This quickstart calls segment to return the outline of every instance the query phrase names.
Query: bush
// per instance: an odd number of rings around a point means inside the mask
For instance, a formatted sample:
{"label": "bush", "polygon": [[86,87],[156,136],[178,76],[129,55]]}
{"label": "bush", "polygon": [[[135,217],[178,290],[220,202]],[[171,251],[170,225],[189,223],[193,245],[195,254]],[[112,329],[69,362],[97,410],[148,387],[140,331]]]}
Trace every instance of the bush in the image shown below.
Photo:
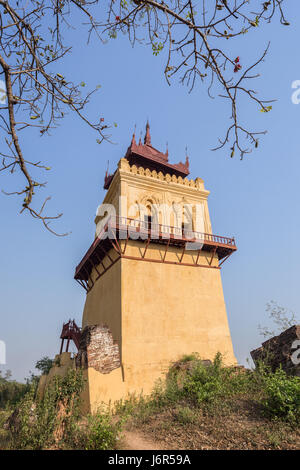
{"label": "bush", "polygon": [[194,354],[187,354],[183,356],[182,357],[180,360],[181,363],[183,363],[199,360],[198,354],[196,353],[192,353]]}
{"label": "bush", "polygon": [[40,399],[36,397],[36,387],[32,385],[31,389],[20,402],[20,406],[16,410],[10,427],[12,440],[11,445],[13,449],[42,449],[48,446],[62,442],[66,435],[72,432],[79,415],[80,393],[82,391],[84,382],[81,371],[73,370],[69,370],[65,377],[54,376],[51,383],[46,389],[44,395]]}
{"label": "bush", "polygon": [[174,419],[182,424],[192,423],[196,421],[200,406],[202,411],[217,414],[237,409],[242,402],[252,410],[269,418],[285,420],[297,424],[300,419],[300,378],[288,376],[283,370],[279,369],[274,373],[265,364],[259,364],[255,370],[233,367],[223,367],[221,354],[217,354],[212,364],[204,363],[195,355],[185,356],[181,360],[172,365],[167,374],[165,381],[159,381],[149,397],[133,397],[120,403],[116,412],[126,418],[130,417],[140,424],[148,421],[154,414],[158,414],[167,410],[171,411]]}
{"label": "bush", "polygon": [[87,450],[110,450],[115,449],[118,438],[118,435],[121,429],[121,422],[113,423],[111,414],[107,411],[99,410],[96,414],[88,416],[86,423],[76,427],[78,428],[73,433],[71,437],[70,443],[73,448]]}
{"label": "bush", "polygon": [[211,364],[204,363],[195,355],[185,356],[171,367],[168,372],[165,381],[158,381],[152,393],[149,397],[131,397],[118,405],[117,412],[123,416],[132,417],[141,422],[147,421],[152,414],[160,411],[166,408],[172,408],[179,405],[176,414],[178,421],[183,422],[184,420],[192,422],[195,417],[195,413],[191,410],[194,406],[212,410],[221,404],[223,409],[225,404],[230,402],[225,400],[235,395],[240,394],[245,394],[257,387],[256,383],[252,378],[253,375],[251,371],[240,370],[234,367],[224,367],[222,363],[222,357],[218,353]]}
{"label": "bush", "polygon": [[14,381],[0,380],[0,409],[4,409],[8,407],[16,406],[29,390],[28,384],[20,383]]}
{"label": "bush", "polygon": [[289,376],[280,368],[273,373],[265,372],[263,376],[263,384],[265,395],[262,401],[264,408],[265,414],[274,419],[283,419],[292,422],[299,422],[300,416],[300,378]]}
{"label": "bush", "polygon": [[36,362],[35,367],[37,369],[42,373],[40,374],[46,375],[48,374],[54,363],[54,361],[47,356],[44,356],[43,358]]}
{"label": "bush", "polygon": [[[21,400],[32,388],[36,388],[38,384],[40,376],[35,375],[31,373],[29,377],[25,379],[27,383],[21,383],[14,380],[10,380],[11,372],[7,371],[5,376],[3,377],[0,370],[0,409],[3,409],[11,407],[15,407]],[[43,374],[48,374],[54,362],[48,357],[46,356],[41,359],[37,361],[35,367]]]}
{"label": "bush", "polygon": [[184,396],[199,405],[209,406],[214,405],[227,398],[237,394],[244,393],[249,390],[250,382],[250,377],[247,371],[240,371],[233,367],[224,367],[222,363],[222,358],[220,354],[217,354],[212,364],[213,365],[204,365],[200,360],[196,361],[193,369],[187,374],[183,384],[183,388]]}
{"label": "bush", "polygon": [[191,424],[195,423],[196,419],[196,417],[195,410],[193,410],[190,408],[186,406],[181,406],[180,408],[179,406],[175,412],[175,420],[182,424]]}

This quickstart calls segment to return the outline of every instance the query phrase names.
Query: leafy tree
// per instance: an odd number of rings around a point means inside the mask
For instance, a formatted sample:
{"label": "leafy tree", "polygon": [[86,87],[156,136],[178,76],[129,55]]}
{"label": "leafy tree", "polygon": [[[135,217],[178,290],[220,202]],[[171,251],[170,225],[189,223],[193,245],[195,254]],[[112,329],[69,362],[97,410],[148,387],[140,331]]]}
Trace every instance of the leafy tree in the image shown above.
{"label": "leafy tree", "polygon": [[53,360],[48,357],[49,356],[44,356],[43,358],[36,362],[35,368],[39,370],[42,374],[48,374],[53,364]]}
{"label": "leafy tree", "polygon": [[48,197],[38,210],[33,206],[34,193],[46,183],[37,179],[35,170],[46,171],[51,168],[40,161],[36,161],[33,155],[24,155],[20,138],[21,131],[37,130],[42,137],[62,121],[67,111],[72,111],[97,133],[97,143],[110,138],[106,131],[110,127],[101,116],[95,123],[85,113],[85,108],[95,90],[84,93],[86,83],[74,83],[72,79],[61,74],[59,65],[72,50],[71,45],[65,43],[63,35],[67,27],[75,25],[75,13],[81,15],[88,38],[95,34],[102,42],[117,38],[119,33],[126,34],[133,45],[137,41],[151,46],[154,56],[166,51],[165,77],[168,83],[176,76],[192,90],[197,81],[206,86],[210,96],[216,94],[227,101],[231,110],[231,119],[228,127],[215,149],[228,147],[231,158],[237,153],[242,157],[258,146],[259,138],[265,131],[252,130],[240,122],[239,113],[241,99],[246,98],[254,103],[256,110],[266,113],[272,109],[271,101],[258,97],[251,84],[252,80],[258,77],[257,66],[265,59],[269,45],[266,45],[253,63],[247,63],[247,59],[233,56],[231,42],[246,34],[251,38],[258,28],[262,28],[276,16],[282,25],[289,26],[283,11],[284,0],[205,0],[201,2],[174,0],[82,0],[0,0],[1,33],[0,38],[0,80],[5,81],[6,97],[0,96],[0,121],[2,140],[0,154],[2,158],[1,171],[20,172],[25,181],[23,188],[9,193],[22,196],[22,212],[27,211],[34,217],[41,220],[46,228],[51,231],[49,224],[53,219],[59,218],[61,214],[50,216],[44,213]]}
{"label": "leafy tree", "polygon": [[8,381],[11,377],[12,375],[11,370],[6,370],[4,375],[3,377],[3,372],[4,371],[0,370],[0,383],[2,383]]}
{"label": "leafy tree", "polygon": [[264,327],[260,325],[258,327],[261,335],[266,338],[270,338],[281,333],[297,323],[297,319],[294,312],[291,311],[284,307],[278,305],[278,303],[273,300],[267,303],[266,310],[272,322],[276,325],[276,329],[270,329],[273,327]]}
{"label": "leafy tree", "polygon": [[28,391],[31,385],[27,382],[26,384],[18,382],[10,379],[12,375],[10,370],[7,370],[4,375],[0,369],[0,410],[8,406],[13,406],[17,404],[24,396]]}

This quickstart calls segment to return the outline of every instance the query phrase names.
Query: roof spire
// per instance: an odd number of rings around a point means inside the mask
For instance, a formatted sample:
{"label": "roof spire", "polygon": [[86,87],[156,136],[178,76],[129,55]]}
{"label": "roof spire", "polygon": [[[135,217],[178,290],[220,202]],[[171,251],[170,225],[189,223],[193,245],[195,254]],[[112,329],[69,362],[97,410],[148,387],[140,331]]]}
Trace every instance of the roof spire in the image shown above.
{"label": "roof spire", "polygon": [[189,168],[189,161],[188,152],[187,145],[185,149],[186,154],[186,158],[185,165],[188,170]]}
{"label": "roof spire", "polygon": [[147,145],[151,145],[151,144],[150,127],[149,122],[147,119],[146,130],[146,131],[144,139],[144,144]]}
{"label": "roof spire", "polygon": [[168,160],[168,141],[166,144],[166,150],[165,155],[167,158]]}
{"label": "roof spire", "polygon": [[132,138],[131,145],[136,145],[135,135],[136,129],[136,125],[135,125],[133,134]]}
{"label": "roof spire", "polygon": [[187,155],[186,158],[185,165],[188,170],[189,170],[189,158]]}

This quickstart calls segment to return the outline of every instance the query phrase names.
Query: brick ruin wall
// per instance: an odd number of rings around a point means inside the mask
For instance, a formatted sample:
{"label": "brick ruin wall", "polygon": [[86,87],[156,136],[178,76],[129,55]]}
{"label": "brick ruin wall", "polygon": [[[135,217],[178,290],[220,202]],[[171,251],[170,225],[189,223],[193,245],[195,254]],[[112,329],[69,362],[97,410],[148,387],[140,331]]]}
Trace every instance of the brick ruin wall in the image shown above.
{"label": "brick ruin wall", "polygon": [[300,376],[300,325],[294,325],[277,336],[275,336],[263,343],[262,346],[254,350],[250,353],[255,365],[261,360],[268,364],[274,372],[280,365],[288,374]]}
{"label": "brick ruin wall", "polygon": [[120,359],[119,346],[114,341],[111,332],[107,326],[94,325],[92,326],[86,326],[83,330],[81,334],[79,350],[76,359],[76,366],[85,368],[92,367],[96,370],[104,374],[110,373],[113,370],[120,367]]}

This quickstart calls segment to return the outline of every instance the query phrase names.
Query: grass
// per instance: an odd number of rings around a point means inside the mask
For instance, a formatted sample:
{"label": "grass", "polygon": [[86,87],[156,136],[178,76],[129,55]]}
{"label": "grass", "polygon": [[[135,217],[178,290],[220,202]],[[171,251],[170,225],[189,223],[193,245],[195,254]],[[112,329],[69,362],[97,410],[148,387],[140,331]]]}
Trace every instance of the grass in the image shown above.
{"label": "grass", "polygon": [[122,428],[122,421],[118,420],[114,420],[109,410],[105,409],[99,409],[94,415],[89,415],[79,422],[71,434],[70,438],[67,443],[67,448],[73,448],[85,450],[112,450],[116,448],[119,437],[119,434]]}
{"label": "grass", "polygon": [[3,425],[9,414],[9,409],[0,412],[0,448],[35,449],[57,448],[64,449],[106,450],[119,448],[122,429],[135,430],[153,440],[158,440],[163,448],[178,449],[300,449],[300,377],[288,377],[280,368],[273,374],[262,364],[254,371],[232,367],[224,367],[219,354],[211,364],[204,363],[195,355],[188,355],[171,367],[165,379],[158,382],[150,396],[132,396],[117,403],[113,413],[106,409],[99,409],[97,413],[82,418],[79,414],[79,398],[83,383],[80,373],[72,370],[66,378],[56,378],[42,400],[38,400],[33,390],[23,397],[18,406],[19,410],[18,425],[15,430],[3,431]]}
{"label": "grass", "polygon": [[168,448],[186,449],[295,449],[300,447],[299,421],[300,415],[300,378],[287,376],[280,368],[273,374],[262,364],[254,371],[238,368],[230,368],[222,366],[222,357],[218,354],[211,365],[204,365],[200,359],[194,356],[189,357],[185,356],[181,362],[170,368],[165,382],[158,382],[150,397],[135,397],[119,402],[116,413],[127,417],[127,427],[138,430],[162,443]]}

